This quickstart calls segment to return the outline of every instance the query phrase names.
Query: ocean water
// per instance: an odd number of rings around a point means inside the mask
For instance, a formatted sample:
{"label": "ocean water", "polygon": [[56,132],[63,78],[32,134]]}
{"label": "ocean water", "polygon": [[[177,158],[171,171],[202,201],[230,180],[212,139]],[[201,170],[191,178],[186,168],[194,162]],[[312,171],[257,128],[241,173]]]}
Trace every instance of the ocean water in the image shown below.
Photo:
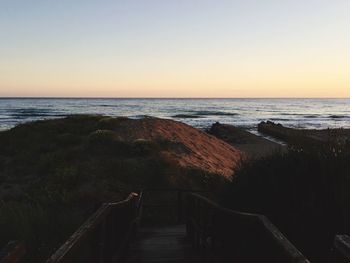
{"label": "ocean water", "polygon": [[280,123],[289,127],[322,129],[327,128],[350,128],[350,99],[76,99],[0,98],[0,130],[5,130],[13,127],[18,124],[37,120],[58,118],[74,114],[98,114],[114,116],[125,116],[133,118],[140,118],[144,116],[152,116],[177,120],[199,128],[205,128],[216,122],[226,123],[246,128],[255,133],[259,122],[268,120]]}

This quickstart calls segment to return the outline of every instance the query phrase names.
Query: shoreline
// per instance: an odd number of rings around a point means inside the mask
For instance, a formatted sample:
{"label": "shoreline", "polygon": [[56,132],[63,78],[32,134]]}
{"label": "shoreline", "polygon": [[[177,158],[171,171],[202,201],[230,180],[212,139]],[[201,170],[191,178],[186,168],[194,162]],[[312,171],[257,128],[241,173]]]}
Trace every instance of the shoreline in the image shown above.
{"label": "shoreline", "polygon": [[298,129],[294,128],[286,127],[281,124],[268,121],[266,122],[261,122],[258,126],[258,131],[265,135],[274,137],[287,143],[298,143],[298,139],[302,143],[311,143],[318,144],[336,141],[338,142],[350,139],[350,128],[319,129]]}
{"label": "shoreline", "polygon": [[[197,128],[207,128],[217,121],[223,123],[250,130],[256,134],[258,123],[269,120],[279,122],[288,127],[312,129],[335,128],[350,128],[350,115],[346,110],[350,102],[348,99],[338,100],[331,99],[327,100],[307,99],[303,100],[289,99],[221,99],[161,98],[76,98],[15,98],[0,100],[0,129],[9,128],[18,123],[80,114],[100,114],[110,116],[124,116],[135,119],[141,115],[148,115],[160,118],[166,118],[183,122]],[[329,109],[326,115],[324,108]]]}
{"label": "shoreline", "polygon": [[33,123],[43,121],[51,121],[63,119],[76,116],[95,116],[119,118],[128,118],[132,120],[141,120],[147,118],[152,118],[162,120],[168,120],[182,123],[206,133],[213,135],[219,139],[224,141],[246,153],[247,156],[256,156],[252,158],[262,157],[271,153],[280,151],[284,152],[288,145],[296,139],[302,138],[310,141],[319,142],[323,142],[328,141],[337,136],[344,138],[350,138],[350,128],[309,129],[303,128],[288,127],[281,124],[270,121],[263,121],[255,125],[256,128],[247,127],[217,122],[211,124],[204,127],[197,127],[187,123],[180,119],[168,118],[161,118],[150,116],[127,117],[121,116],[112,116],[96,114],[72,114],[72,115],[43,118],[38,120],[24,121],[6,128],[0,129],[0,132],[6,132],[20,125],[25,125],[29,123]]}
{"label": "shoreline", "polygon": [[244,154],[246,158],[251,159],[257,159],[266,157],[280,152],[282,153],[288,150],[286,146],[250,132],[241,128],[226,124],[221,124],[217,122],[212,125],[208,130],[208,133],[213,135],[222,140],[228,143],[238,149]]}

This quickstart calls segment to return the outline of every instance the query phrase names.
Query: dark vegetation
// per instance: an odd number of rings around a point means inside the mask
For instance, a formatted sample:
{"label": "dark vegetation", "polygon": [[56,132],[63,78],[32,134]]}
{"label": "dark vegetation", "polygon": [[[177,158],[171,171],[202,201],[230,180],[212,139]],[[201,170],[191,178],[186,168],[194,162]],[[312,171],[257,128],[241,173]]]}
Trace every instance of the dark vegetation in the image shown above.
{"label": "dark vegetation", "polygon": [[270,218],[277,226],[302,252],[312,262],[331,262],[332,245],[335,234],[350,234],[350,146],[349,141],[335,137],[323,143],[310,142],[302,137],[295,137],[290,140],[288,152],[267,157],[262,159],[244,163],[236,173],[236,179],[228,186],[222,201],[231,209],[264,214]]}
{"label": "dark vegetation", "polygon": [[[123,141],[114,130],[126,118],[114,118],[99,116],[72,116],[67,118],[23,124],[11,130],[0,133],[0,247],[10,240],[23,240],[29,248],[28,262],[43,262],[102,202],[122,200],[129,192],[148,187],[179,187],[208,189],[215,192],[223,185],[216,175],[206,173],[200,170],[181,168],[160,156],[161,151],[180,147],[172,142],[161,139],[152,141],[141,139]],[[242,163],[240,170],[236,171],[234,181],[226,186],[226,190],[222,195],[224,204],[232,209],[264,214],[313,262],[329,262],[334,234],[350,234],[350,143],[345,139],[334,136],[321,143],[313,140],[305,139],[303,134],[297,134],[289,138],[289,151]]]}
{"label": "dark vegetation", "polygon": [[197,170],[180,168],[174,164],[158,157],[161,151],[172,146],[170,142],[162,140],[149,141],[140,139],[128,141],[121,140],[113,130],[126,118],[113,118],[100,116],[73,116],[63,119],[35,122],[20,125],[8,131],[0,132],[0,247],[4,246],[9,240],[20,240],[25,242],[29,249],[28,262],[41,262],[61,244],[103,201],[118,201],[127,196],[130,191],[134,191],[146,187],[168,187],[185,186],[189,188],[204,188],[209,185],[215,185],[218,181],[217,176]]}

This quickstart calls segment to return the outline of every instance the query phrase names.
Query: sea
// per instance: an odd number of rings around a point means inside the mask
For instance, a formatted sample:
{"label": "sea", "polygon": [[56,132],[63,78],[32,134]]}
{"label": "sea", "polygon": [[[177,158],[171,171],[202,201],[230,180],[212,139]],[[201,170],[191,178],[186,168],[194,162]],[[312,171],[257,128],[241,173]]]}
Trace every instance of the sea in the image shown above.
{"label": "sea", "polygon": [[256,133],[258,124],[262,121],[272,121],[290,127],[315,129],[338,128],[350,128],[350,99],[242,99],[142,99],[115,98],[0,98],[0,130],[7,130],[19,124],[39,120],[60,118],[71,115],[82,114],[96,114],[110,116],[124,116],[132,118],[141,118],[148,116],[171,119],[183,122],[198,128],[204,129],[209,127],[216,122],[235,125]]}

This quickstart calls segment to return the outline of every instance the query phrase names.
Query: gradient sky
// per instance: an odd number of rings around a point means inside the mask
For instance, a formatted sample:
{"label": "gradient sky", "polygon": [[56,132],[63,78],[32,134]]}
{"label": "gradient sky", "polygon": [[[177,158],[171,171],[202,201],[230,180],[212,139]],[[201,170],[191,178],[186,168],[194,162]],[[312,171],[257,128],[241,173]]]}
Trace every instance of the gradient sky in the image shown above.
{"label": "gradient sky", "polygon": [[45,0],[0,0],[0,96],[54,96],[115,97],[350,97],[350,0],[344,0],[203,0]]}

